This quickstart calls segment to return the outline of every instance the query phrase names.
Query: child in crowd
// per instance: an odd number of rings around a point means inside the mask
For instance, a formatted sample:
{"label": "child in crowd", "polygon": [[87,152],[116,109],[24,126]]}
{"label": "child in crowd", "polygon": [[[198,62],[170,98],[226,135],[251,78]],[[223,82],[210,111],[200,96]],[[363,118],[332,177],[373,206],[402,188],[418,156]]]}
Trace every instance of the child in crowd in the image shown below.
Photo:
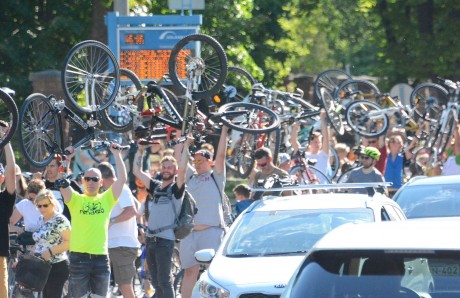
{"label": "child in crowd", "polygon": [[247,184],[238,184],[233,190],[233,192],[235,196],[236,203],[235,208],[236,212],[236,216],[238,216],[248,207],[252,204],[253,200],[250,199],[250,190]]}

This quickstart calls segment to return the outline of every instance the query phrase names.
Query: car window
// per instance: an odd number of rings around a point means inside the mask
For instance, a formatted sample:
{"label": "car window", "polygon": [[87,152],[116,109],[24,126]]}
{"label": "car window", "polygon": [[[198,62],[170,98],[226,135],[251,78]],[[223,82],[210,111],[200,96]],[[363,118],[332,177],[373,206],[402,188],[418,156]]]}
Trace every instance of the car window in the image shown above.
{"label": "car window", "polygon": [[450,184],[448,185],[425,185],[409,186],[403,189],[395,200],[408,218],[439,217],[460,216],[460,185]]}
{"label": "car window", "polygon": [[[401,220],[400,216],[399,215],[393,206],[394,205],[386,204],[382,206],[382,209],[385,210],[381,212],[383,213],[384,211],[385,215],[385,220],[397,221]],[[382,216],[382,220],[383,222],[383,218]]]}
{"label": "car window", "polygon": [[228,257],[235,257],[288,254],[304,254],[325,234],[336,227],[346,223],[373,222],[374,218],[371,210],[366,208],[361,208],[339,210],[294,210],[272,211],[262,211],[246,213],[235,228],[230,236],[223,253]]}
{"label": "car window", "polygon": [[[340,251],[324,251],[316,252],[308,256],[291,279],[287,291],[291,294],[285,296],[293,298],[321,297],[325,298],[366,297],[416,297],[414,292],[418,293],[419,297],[460,297],[460,252],[448,251],[437,252],[431,251],[422,252],[418,251],[411,253],[407,251],[402,252],[372,251]],[[448,292],[448,296],[442,295]]]}

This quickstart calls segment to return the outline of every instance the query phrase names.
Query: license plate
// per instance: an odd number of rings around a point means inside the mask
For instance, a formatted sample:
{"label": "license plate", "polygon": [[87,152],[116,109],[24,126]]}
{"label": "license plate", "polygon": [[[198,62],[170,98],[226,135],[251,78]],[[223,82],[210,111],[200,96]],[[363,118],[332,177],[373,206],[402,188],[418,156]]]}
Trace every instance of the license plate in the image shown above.
{"label": "license plate", "polygon": [[430,266],[430,271],[432,275],[445,276],[456,276],[460,275],[460,265],[444,264],[443,265],[439,264],[439,265]]}

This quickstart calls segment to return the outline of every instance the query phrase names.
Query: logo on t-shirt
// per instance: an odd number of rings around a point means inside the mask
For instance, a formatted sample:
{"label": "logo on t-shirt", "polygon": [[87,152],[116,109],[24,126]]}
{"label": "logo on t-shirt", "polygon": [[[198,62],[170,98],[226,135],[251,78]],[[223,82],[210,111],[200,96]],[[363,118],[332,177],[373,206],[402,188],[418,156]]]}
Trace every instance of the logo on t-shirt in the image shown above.
{"label": "logo on t-shirt", "polygon": [[99,202],[87,202],[82,205],[82,209],[80,210],[80,214],[87,215],[93,215],[100,214],[104,213],[104,209],[102,208],[102,204]]}

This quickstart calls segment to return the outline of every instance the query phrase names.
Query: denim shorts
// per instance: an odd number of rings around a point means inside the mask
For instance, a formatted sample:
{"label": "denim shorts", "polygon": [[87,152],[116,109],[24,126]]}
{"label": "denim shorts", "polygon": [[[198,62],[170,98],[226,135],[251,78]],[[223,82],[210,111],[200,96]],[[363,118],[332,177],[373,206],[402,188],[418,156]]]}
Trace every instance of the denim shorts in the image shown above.
{"label": "denim shorts", "polygon": [[70,271],[70,279],[72,296],[76,298],[85,297],[90,291],[93,295],[93,297],[107,297],[109,287],[110,275],[109,259],[107,255],[94,255],[83,253],[72,252],[69,257],[70,265],[69,267]]}

